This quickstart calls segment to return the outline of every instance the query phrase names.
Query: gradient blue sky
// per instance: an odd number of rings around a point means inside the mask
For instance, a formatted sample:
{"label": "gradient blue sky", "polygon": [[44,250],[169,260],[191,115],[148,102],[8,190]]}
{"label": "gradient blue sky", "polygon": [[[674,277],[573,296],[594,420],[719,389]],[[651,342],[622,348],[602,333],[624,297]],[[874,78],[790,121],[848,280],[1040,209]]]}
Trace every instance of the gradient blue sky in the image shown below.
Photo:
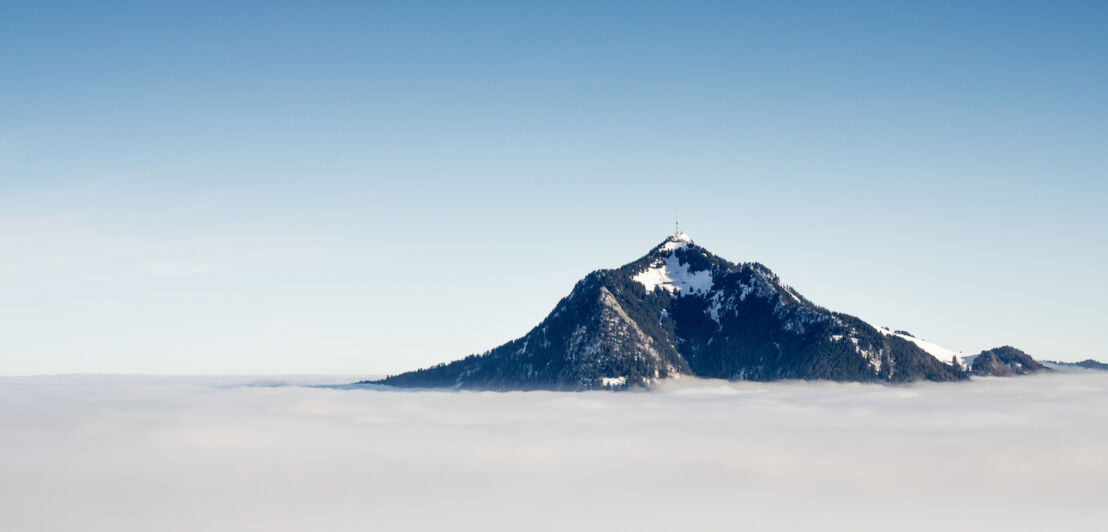
{"label": "gradient blue sky", "polygon": [[1045,359],[1108,358],[1103,335],[1108,264],[1108,5],[1102,2],[810,3],[496,3],[93,3],[5,2],[0,14],[0,373],[117,372],[218,373],[391,373],[485,350],[526,332],[590,269],[619,266],[640,256],[670,233],[675,209],[694,240],[727,259],[765,263],[809,298],[824,305],[967,352],[1009,343]]}

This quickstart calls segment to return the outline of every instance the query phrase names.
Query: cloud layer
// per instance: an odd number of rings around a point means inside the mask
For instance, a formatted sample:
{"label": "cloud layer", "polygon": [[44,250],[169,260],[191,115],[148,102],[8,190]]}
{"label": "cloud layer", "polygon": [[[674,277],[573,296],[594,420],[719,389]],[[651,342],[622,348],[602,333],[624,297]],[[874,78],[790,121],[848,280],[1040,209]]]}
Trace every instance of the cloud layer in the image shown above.
{"label": "cloud layer", "polygon": [[1074,373],[1014,379],[983,379],[970,383],[900,387],[823,383],[768,384],[683,381],[650,393],[466,393],[328,389],[241,378],[198,378],[79,376],[0,378],[0,530],[435,530],[693,529],[920,530],[1099,530],[1107,517],[1102,500],[1108,495],[1108,373]]}

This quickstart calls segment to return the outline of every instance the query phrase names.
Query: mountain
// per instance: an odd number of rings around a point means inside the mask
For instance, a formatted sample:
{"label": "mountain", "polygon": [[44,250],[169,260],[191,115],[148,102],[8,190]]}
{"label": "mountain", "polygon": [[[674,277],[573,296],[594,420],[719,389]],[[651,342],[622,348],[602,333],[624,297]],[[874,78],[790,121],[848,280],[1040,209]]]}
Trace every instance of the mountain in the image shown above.
{"label": "mountain", "polygon": [[1072,365],[1085,369],[1097,370],[1104,371],[1108,371],[1108,364],[1103,363],[1092,359],[1086,359],[1086,360],[1075,363]]}
{"label": "mountain", "polygon": [[1079,362],[1068,362],[1050,361],[1044,360],[1043,363],[1049,367],[1052,366],[1057,366],[1063,368],[1078,368],[1090,370],[1108,371],[1108,364],[1091,359],[1087,359]]}
{"label": "mountain", "polygon": [[1008,346],[1004,346],[985,351],[974,357],[970,363],[970,370],[973,375],[986,376],[1001,376],[1024,375],[1045,371],[1051,371],[1047,367],[1034,360],[1031,356],[1018,349]]}
{"label": "mountain", "polygon": [[983,353],[980,372],[970,358],[919,339],[904,331],[880,330],[857,318],[818,306],[781,281],[769,268],[757,263],[730,263],[694,243],[687,235],[677,232],[640,258],[619,268],[594,271],[581,280],[541,323],[521,337],[483,353],[448,363],[387,377],[374,383],[405,387],[440,387],[499,390],[623,388],[686,375],[734,380],[820,379],[864,382],[957,381],[969,378],[968,368],[975,374],[1035,367],[1034,360],[1021,358],[1003,348]]}

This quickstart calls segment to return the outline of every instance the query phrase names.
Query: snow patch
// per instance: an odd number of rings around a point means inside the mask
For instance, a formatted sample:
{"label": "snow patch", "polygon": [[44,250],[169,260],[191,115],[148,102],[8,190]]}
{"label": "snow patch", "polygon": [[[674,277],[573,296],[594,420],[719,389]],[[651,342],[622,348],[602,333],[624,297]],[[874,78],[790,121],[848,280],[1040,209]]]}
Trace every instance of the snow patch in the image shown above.
{"label": "snow patch", "polygon": [[648,294],[659,287],[675,295],[706,293],[712,288],[713,282],[711,272],[707,270],[690,273],[688,264],[683,264],[674,253],[661,260],[657,261],[645,271],[633,276],[633,280],[643,285]]}
{"label": "snow patch", "polygon": [[773,285],[777,284],[775,279],[771,279],[761,272],[756,271],[748,280],[740,284],[739,300],[743,301],[752,294],[760,298],[764,298],[769,297],[776,293]]}
{"label": "snow patch", "polygon": [[688,243],[681,241],[669,240],[661,247],[661,251],[673,251],[687,247]]}
{"label": "snow patch", "polygon": [[963,353],[946,348],[914,337],[894,332],[880,327],[876,329],[884,335],[898,337],[913,343],[918,347],[942,362],[951,365],[954,358],[958,359],[959,363],[963,365],[972,364],[972,359],[977,355],[968,356]]}
{"label": "snow patch", "polygon": [[712,320],[716,322],[718,327],[720,324],[720,312],[723,306],[723,291],[716,291],[711,298],[711,303],[707,310],[708,313]]}
{"label": "snow patch", "polygon": [[626,385],[627,376],[621,376],[619,377],[613,377],[615,378],[606,377],[601,379],[603,387],[621,387]]}

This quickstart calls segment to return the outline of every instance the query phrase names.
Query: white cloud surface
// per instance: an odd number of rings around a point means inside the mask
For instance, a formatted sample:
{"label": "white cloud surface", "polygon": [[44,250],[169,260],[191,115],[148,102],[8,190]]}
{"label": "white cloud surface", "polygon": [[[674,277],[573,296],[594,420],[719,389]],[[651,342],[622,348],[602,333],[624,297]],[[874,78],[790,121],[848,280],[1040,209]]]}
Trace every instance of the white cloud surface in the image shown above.
{"label": "white cloud surface", "polygon": [[[265,386],[273,381],[228,377],[208,378],[80,376],[0,378],[0,530],[167,530],[593,530],[613,528],[660,530],[1100,530],[1108,515],[1102,502],[1108,494],[1108,373],[1074,373],[1048,376],[901,387],[823,383],[750,384],[684,380],[650,393],[466,393],[328,389],[299,386]],[[339,379],[292,379],[295,383],[343,382]]]}

